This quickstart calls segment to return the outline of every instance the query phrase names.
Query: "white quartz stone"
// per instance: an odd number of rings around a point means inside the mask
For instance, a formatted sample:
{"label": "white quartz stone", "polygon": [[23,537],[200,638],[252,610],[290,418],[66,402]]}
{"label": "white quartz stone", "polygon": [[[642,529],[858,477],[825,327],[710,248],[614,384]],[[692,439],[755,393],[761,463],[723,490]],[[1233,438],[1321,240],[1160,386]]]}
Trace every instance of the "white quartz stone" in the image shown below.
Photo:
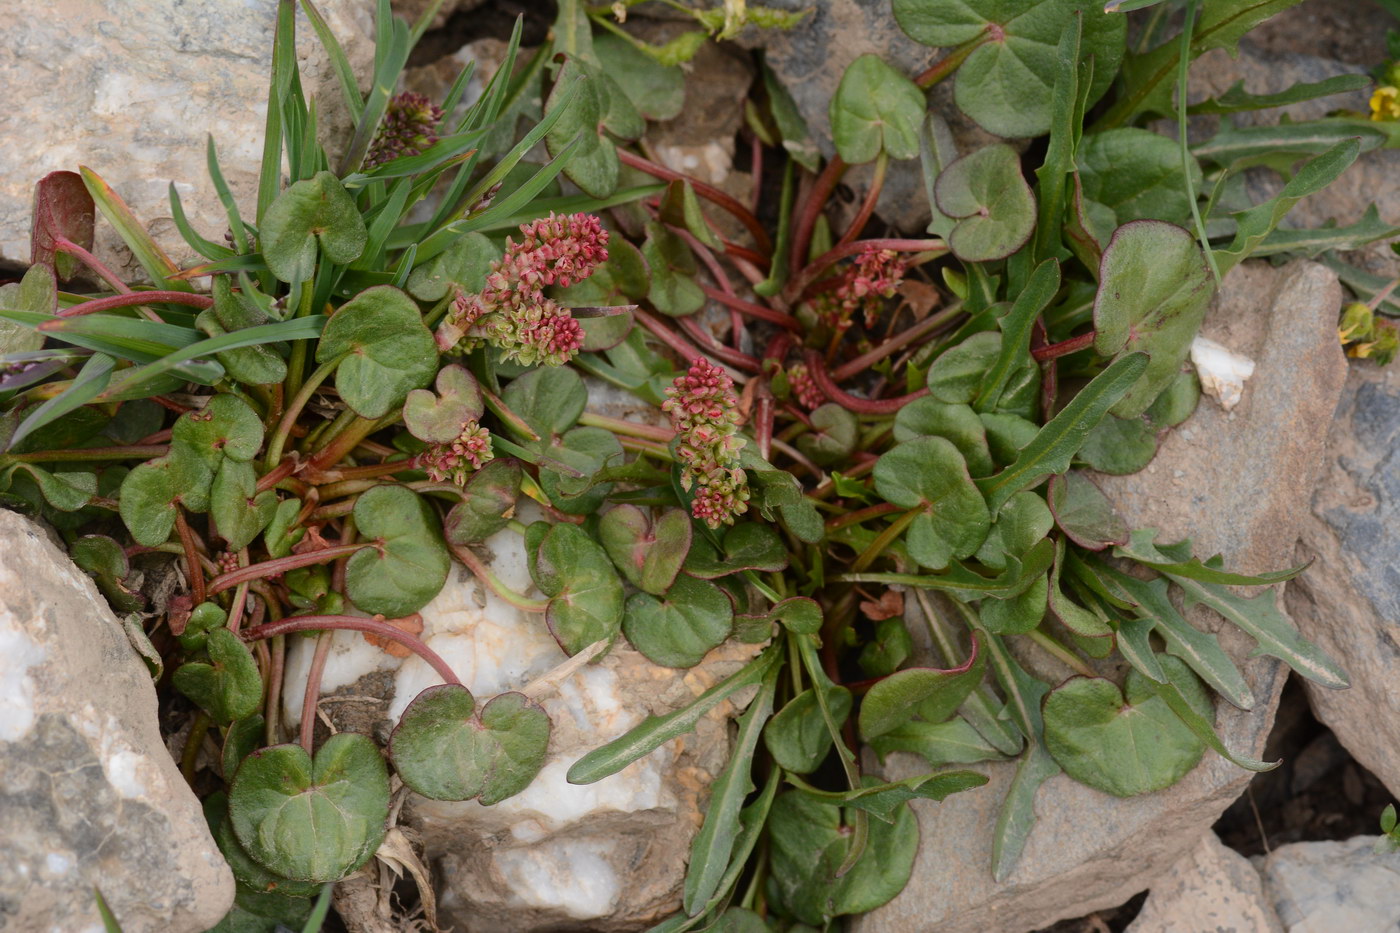
{"label": "white quartz stone", "polygon": [[1193,341],[1190,351],[1192,362],[1196,369],[1204,392],[1219,401],[1222,408],[1228,411],[1236,406],[1242,398],[1244,383],[1254,374],[1255,364],[1253,360],[1234,353],[1222,345],[1202,336],[1197,336]]}

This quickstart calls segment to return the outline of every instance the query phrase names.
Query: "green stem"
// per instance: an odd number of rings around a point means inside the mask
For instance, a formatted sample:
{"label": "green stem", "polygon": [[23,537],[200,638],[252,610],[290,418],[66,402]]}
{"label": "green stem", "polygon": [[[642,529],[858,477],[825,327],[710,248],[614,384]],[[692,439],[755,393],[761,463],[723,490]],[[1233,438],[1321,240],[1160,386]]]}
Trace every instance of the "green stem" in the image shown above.
{"label": "green stem", "polygon": [[923,510],[920,506],[908,510],[883,530],[851,566],[850,573],[861,573],[871,565],[883,552],[891,544],[896,540]]}
{"label": "green stem", "polygon": [[335,370],[348,353],[320,365],[303,383],[287,407],[269,443],[267,454],[264,461],[264,469],[271,471],[280,460],[291,431],[305,406],[316,390]]}
{"label": "green stem", "polygon": [[12,462],[40,463],[49,462],[95,462],[120,459],[148,459],[164,456],[169,450],[168,445],[129,445],[108,447],[42,451],[18,454],[6,454],[0,459]]}
{"label": "green stem", "polygon": [[204,738],[212,722],[210,716],[201,709],[193,722],[182,751],[180,770],[187,783],[193,786],[199,752]]}
{"label": "green stem", "polygon": [[601,428],[619,435],[635,437],[667,444],[674,438],[675,432],[670,429],[618,419],[586,411],[579,416],[579,425]]}
{"label": "green stem", "polygon": [[1099,676],[1086,663],[1066,647],[1051,636],[1037,628],[1027,633],[1028,637],[1039,646],[1081,676],[1092,678]]}
{"label": "green stem", "polygon": [[[300,390],[308,352],[307,341],[292,341],[291,354],[288,363],[288,372],[284,384],[287,396],[293,396]],[[302,283],[300,299],[294,318],[301,318],[310,315],[314,291],[314,279]]]}
{"label": "green stem", "polygon": [[494,595],[513,606],[524,611],[534,613],[543,613],[547,608],[548,600],[538,600],[529,598],[509,588],[493,573],[489,570],[481,559],[467,547],[448,543],[453,553]]}
{"label": "green stem", "polygon": [[1190,151],[1187,133],[1187,96],[1192,34],[1199,0],[1187,0],[1185,19],[1182,30],[1180,58],[1177,78],[1178,90],[1177,109],[1179,145],[1183,171],[1183,179],[1199,241],[1217,286],[1221,279],[1221,274],[1210,245],[1204,221],[1200,212],[1197,195],[1193,185],[1191,171],[1194,161]]}
{"label": "green stem", "polygon": [[973,51],[992,40],[994,34],[988,29],[973,39],[957,47],[947,55],[915,78],[915,83],[926,90],[932,87],[948,77],[960,66]]}

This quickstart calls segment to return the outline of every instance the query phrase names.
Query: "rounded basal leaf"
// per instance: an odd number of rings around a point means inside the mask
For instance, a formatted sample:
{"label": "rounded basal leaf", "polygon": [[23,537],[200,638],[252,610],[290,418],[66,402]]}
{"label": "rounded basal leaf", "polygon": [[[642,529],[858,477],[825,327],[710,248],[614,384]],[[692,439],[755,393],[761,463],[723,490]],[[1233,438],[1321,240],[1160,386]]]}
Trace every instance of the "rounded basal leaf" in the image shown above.
{"label": "rounded basal leaf", "polygon": [[602,515],[598,528],[598,538],[615,565],[632,585],[654,595],[662,595],[671,587],[691,548],[692,528],[690,518],[683,509],[669,509],[654,522],[646,511],[629,504],[619,504]]}
{"label": "rounded basal leaf", "polygon": [[256,491],[257,477],[253,464],[227,459],[219,468],[212,485],[210,500],[210,514],[220,535],[224,538],[228,551],[237,551],[251,543],[270,523],[277,509],[276,493],[272,490]]}
{"label": "rounded basal leaf", "polygon": [[[598,198],[607,197],[616,189],[620,166],[614,143],[599,131],[610,111],[609,90],[597,76],[589,73],[574,59],[565,63],[545,104],[545,113],[550,115],[557,107],[564,106],[565,110],[546,135],[545,144],[551,157],[557,156],[576,138],[581,139],[564,169],[564,174],[588,195]],[[581,82],[578,92],[566,101],[566,95],[576,82]]]}
{"label": "rounded basal leaf", "polygon": [[446,580],[451,560],[442,539],[437,517],[423,499],[403,486],[381,485],[364,492],[356,502],[353,513],[358,531],[369,545],[351,555],[346,566],[346,594],[357,607],[366,612],[396,618],[418,611],[438,594]]}
{"label": "rounded basal leaf", "polygon": [[255,861],[243,848],[236,836],[228,816],[228,798],[224,791],[216,791],[205,799],[203,806],[205,818],[215,842],[241,888],[265,894],[275,894],[290,898],[310,898],[319,892],[319,885],[290,879],[274,874]]}
{"label": "rounded basal leaf", "polygon": [[859,667],[867,677],[875,678],[888,676],[898,670],[913,652],[913,643],[903,619],[896,616],[882,620],[876,624],[874,637],[864,645],[858,658]]}
{"label": "rounded basal leaf", "polygon": [[554,506],[567,514],[588,515],[596,512],[613,488],[613,483],[599,483],[595,481],[596,474],[607,467],[622,465],[624,454],[621,444],[616,435],[606,429],[591,427],[577,427],[567,431],[549,446],[536,445],[546,456],[563,464],[580,475],[574,476],[546,467],[540,469],[539,477],[540,485]]}
{"label": "rounded basal leaf", "polygon": [[1000,510],[986,540],[978,550],[976,558],[989,568],[999,571],[1006,569],[1008,557],[1020,557],[1047,536],[1054,525],[1054,518],[1044,499],[1034,492],[1024,491],[1012,496]]}
{"label": "rounded basal leaf", "polygon": [[859,426],[855,415],[844,407],[836,404],[825,404],[814,410],[810,418],[815,431],[800,435],[797,439],[797,445],[802,452],[819,465],[830,465],[844,461],[855,449],[859,436]]}
{"label": "rounded basal leaf", "polygon": [[1007,599],[987,598],[982,600],[980,606],[980,619],[987,631],[996,635],[1025,634],[1035,629],[1043,619],[1048,608],[1049,590],[1047,574],[1042,574],[1024,591]]}
{"label": "rounded basal leaf", "polygon": [[[56,308],[56,283],[52,272],[46,264],[36,261],[25,273],[20,282],[0,285],[0,307],[52,316]],[[37,351],[43,346],[46,336],[35,328],[6,320],[0,320],[0,356]]]}
{"label": "rounded basal leaf", "polygon": [[[613,638],[620,630],[624,608],[623,586],[605,551],[578,525],[562,523],[548,528],[540,539],[529,570],[537,586],[550,599],[546,609],[546,621],[552,634],[563,649],[571,655],[596,642]],[[533,543],[527,536],[527,547]]]}
{"label": "rounded basal leaf", "polygon": [[1186,230],[1168,223],[1143,220],[1126,224],[1117,230],[1102,257],[1093,314],[1096,331],[1095,350],[1102,356],[1121,356],[1141,350],[1149,355],[1148,366],[1138,381],[1109,411],[1122,419],[1141,415],[1176,377],[1197,332],[1214,291],[1212,276],[1194,236]]}
{"label": "rounded basal leaf", "polygon": [[478,293],[484,289],[491,262],[501,257],[501,250],[482,233],[472,232],[460,237],[439,255],[414,269],[407,282],[407,289],[411,295],[424,302],[437,302],[447,295],[449,289],[455,287],[468,294]]}
{"label": "rounded basal leaf", "polygon": [[647,593],[635,593],[627,600],[622,627],[628,642],[650,660],[665,667],[688,668],[698,664],[710,650],[722,643],[729,635],[733,626],[733,606],[728,596],[714,584],[682,574],[660,599]]}
{"label": "rounded basal leaf", "polygon": [[[1121,798],[1160,790],[1173,785],[1195,767],[1203,755],[1204,744],[1155,691],[1147,678],[1134,669],[1128,674],[1123,694],[1113,682],[1097,678],[1073,677],[1051,692],[1044,702],[1045,747],[1071,778]],[[1206,691],[1183,661],[1168,654],[1157,657],[1166,675],[1196,712],[1211,722],[1215,712]]]}
{"label": "rounded basal leaf", "polygon": [[635,324],[633,316],[630,312],[578,319],[583,331],[583,341],[579,348],[583,352],[600,352],[611,349],[623,342],[631,332]]}
{"label": "rounded basal leaf", "polygon": [[[832,739],[813,689],[809,688],[790,700],[765,726],[763,736],[766,747],[780,767],[795,774],[806,774],[816,770],[826,758],[832,747]],[[828,684],[823,684],[828,708],[838,727],[844,724],[850,713],[853,701],[851,692],[844,687]]]}
{"label": "rounded basal leaf", "polygon": [[948,404],[970,404],[977,393],[984,374],[994,363],[1000,353],[1001,337],[997,331],[983,331],[970,336],[938,357],[927,372],[926,384],[933,399]]}
{"label": "rounded basal leaf", "polygon": [[154,548],[167,540],[175,524],[175,509],[179,503],[194,511],[201,511],[208,506],[209,491],[213,477],[209,469],[198,456],[181,447],[173,447],[167,456],[136,466],[122,481],[118,506],[122,518],[137,543]]}
{"label": "rounded basal leaf", "polygon": [[593,37],[594,51],[606,72],[643,118],[653,121],[670,120],[679,115],[685,98],[684,73],[679,66],[662,64],[638,48],[631,42],[607,32],[601,32]]}
{"label": "rounded basal leaf", "polygon": [[326,325],[317,349],[316,360],[320,364],[345,356],[336,370],[336,387],[343,400],[358,414],[366,418],[379,418],[402,403],[410,390],[425,387],[437,372],[438,354],[432,334],[423,323],[417,307],[409,297],[397,289],[387,285],[368,288],[341,307]]}
{"label": "rounded basal leaf", "polygon": [[1157,451],[1156,428],[1141,417],[1123,419],[1110,415],[1104,417],[1089,433],[1076,456],[1077,461],[1099,472],[1114,475],[1125,475],[1138,472],[1149,464]]}
{"label": "rounded basal leaf", "polygon": [[986,430],[987,442],[995,462],[1002,465],[1010,464],[1016,460],[1021,449],[1034,440],[1039,431],[1039,425],[1021,416],[1002,412],[988,413],[984,412],[977,415]]}
{"label": "rounded basal leaf", "polygon": [[772,526],[756,522],[747,522],[730,527],[722,539],[722,556],[706,538],[695,538],[684,568],[687,574],[703,579],[714,579],[748,570],[766,572],[779,572],[788,566],[788,554],[778,533]]}
{"label": "rounded basal leaf", "polygon": [[1151,219],[1186,225],[1191,219],[1191,203],[1188,191],[1200,191],[1203,176],[1195,160],[1189,160],[1190,184],[1183,180],[1182,157],[1179,144],[1169,137],[1140,128],[1125,127],[1085,136],[1076,151],[1082,189],[1094,234],[1102,241],[1107,241],[1117,226],[1134,220]]}
{"label": "rounded basal leaf", "polygon": [[261,252],[269,268],[280,281],[288,283],[307,282],[315,273],[318,241],[322,251],[333,262],[344,265],[359,257],[367,241],[366,226],[352,198],[337,178],[330,171],[321,171],[311,178],[294,183],[273,201],[262,220],[259,239]]}
{"label": "rounded basal leaf", "polygon": [[883,148],[894,159],[913,159],[919,154],[919,131],[926,108],[924,93],[912,81],[886,64],[877,54],[864,54],[854,60],[847,68],[828,108],[833,139],[840,158],[851,164],[861,164],[875,159]]}
{"label": "rounded basal leaf", "polygon": [[433,443],[448,443],[459,438],[466,422],[479,420],[484,410],[482,395],[475,377],[459,364],[450,364],[439,371],[435,383],[437,393],[424,389],[414,389],[408,393],[403,406],[403,419],[410,432],[422,441]]}
{"label": "rounded basal leaf", "polygon": [[656,310],[673,317],[682,317],[699,311],[705,305],[705,294],[694,279],[698,268],[693,253],[683,239],[658,223],[650,222],[646,225],[646,236],[641,251],[651,274],[647,298]]}
{"label": "rounded basal leaf", "polygon": [[872,686],[863,699],[858,721],[862,737],[868,740],[890,732],[907,722],[916,714],[931,722],[942,722],[951,716],[981,681],[985,672],[986,660],[974,635],[969,659],[960,667],[943,670],[932,668],[910,668],[884,677]]}
{"label": "rounded basal leaf", "polygon": [[229,804],[230,816],[236,836],[250,856],[268,870],[295,880],[321,883],[338,881],[371,859],[384,837],[390,793],[387,769],[375,743],[366,735],[341,733],[331,737],[317,752],[314,760],[298,745],[280,745],[256,751],[244,761],[232,783]]}
{"label": "rounded basal leaf", "polygon": [[968,404],[949,404],[928,395],[903,406],[896,415],[893,432],[896,441],[901,442],[924,436],[939,436],[951,441],[964,457],[971,475],[975,477],[989,475],[995,469],[989,445],[986,428],[976,412]]}
{"label": "rounded basal leaf", "polygon": [[890,822],[871,818],[866,850],[846,874],[838,876],[852,842],[850,824],[855,812],[820,800],[799,791],[789,791],[777,796],[769,815],[768,830],[771,843],[771,889],[778,903],[799,920],[820,927],[831,917],[869,911],[889,901],[905,886],[911,873],[920,835],[912,809],[899,805]]}
{"label": "rounded basal leaf", "polygon": [[405,785],[423,796],[441,800],[465,800],[478,798],[484,806],[496,803],[524,790],[539,772],[545,760],[551,725],[545,710],[521,693],[509,692],[493,698],[478,711],[472,694],[461,684],[445,684],[426,689],[408,705],[392,735],[388,753]]}
{"label": "rounded basal leaf", "polygon": [[467,480],[462,492],[462,500],[448,513],[445,523],[445,535],[451,543],[461,545],[478,543],[506,527],[513,516],[523,474],[519,461],[509,458],[497,458],[487,463]]}
{"label": "rounded basal leaf", "polygon": [[949,47],[986,37],[957,70],[954,98],[959,108],[989,132],[1006,137],[1031,137],[1046,133],[1050,128],[1059,41],[1075,15],[1083,15],[1081,59],[1094,59],[1093,75],[1085,107],[1091,107],[1105,92],[1117,74],[1124,53],[1126,17],[1105,14],[1102,3],[1079,0],[1001,0],[995,3],[971,3],[966,0],[894,0],[893,11],[897,22],[908,36],[928,46]]}
{"label": "rounded basal leaf", "polygon": [[952,162],[938,176],[934,189],[937,207],[945,215],[959,220],[948,237],[949,247],[956,256],[966,262],[990,261],[1005,258],[1020,249],[1030,237],[1035,225],[1036,205],[1034,196],[1022,175],[1017,152],[1006,144],[995,144],[975,151]]}
{"label": "rounded basal leaf", "polygon": [[222,773],[226,783],[230,783],[244,759],[258,748],[262,746],[265,732],[265,721],[262,715],[258,714],[233,722],[226,731],[220,758]]}
{"label": "rounded basal leaf", "polygon": [[525,373],[511,382],[505,389],[502,398],[504,405],[520,418],[545,442],[564,433],[576,424],[587,403],[588,393],[579,374],[569,367],[541,367]]}
{"label": "rounded basal leaf", "polygon": [[941,437],[923,437],[899,444],[877,461],[874,471],[876,491],[889,502],[902,508],[921,510],[909,526],[906,541],[911,557],[921,565],[936,570],[944,569],[951,559],[967,557],[979,547],[986,537],[991,522],[985,500],[972,481],[962,457],[952,443]]}
{"label": "rounded basal leaf", "polygon": [[301,499],[291,498],[279,503],[264,534],[264,543],[270,557],[284,557],[291,553],[292,547],[301,541],[307,529],[293,526],[302,508]]}
{"label": "rounded basal leaf", "polygon": [[173,686],[209,713],[217,723],[227,723],[253,715],[260,707],[262,699],[262,680],[256,663],[246,645],[233,633],[226,628],[218,628],[208,633],[205,645],[209,658],[209,662],[191,662],[181,665],[173,675]]}
{"label": "rounded basal leaf", "polygon": [[172,429],[172,444],[184,446],[202,460],[212,473],[219,468],[225,457],[242,462],[252,460],[261,448],[264,436],[264,428],[261,419],[245,402],[233,395],[222,394],[212,397],[204,407],[187,412],[178,419]]}
{"label": "rounded basal leaf", "polygon": [[1052,478],[1049,489],[1049,505],[1060,528],[1075,543],[1090,550],[1102,550],[1110,546],[1127,543],[1129,536],[1129,529],[1108,498],[1088,477],[1077,471]]}

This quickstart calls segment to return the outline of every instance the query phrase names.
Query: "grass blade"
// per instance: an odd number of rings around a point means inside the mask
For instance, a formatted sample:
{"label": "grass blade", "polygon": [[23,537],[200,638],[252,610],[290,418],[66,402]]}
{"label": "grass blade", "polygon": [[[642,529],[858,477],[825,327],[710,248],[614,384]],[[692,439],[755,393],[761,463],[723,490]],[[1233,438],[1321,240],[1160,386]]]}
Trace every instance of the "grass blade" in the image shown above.
{"label": "grass blade", "polygon": [[193,291],[189,284],[174,277],[180,270],[152,238],[128,206],[102,178],[89,168],[79,166],[81,177],[97,208],[114,228],[156,284],[167,289],[182,291]]}

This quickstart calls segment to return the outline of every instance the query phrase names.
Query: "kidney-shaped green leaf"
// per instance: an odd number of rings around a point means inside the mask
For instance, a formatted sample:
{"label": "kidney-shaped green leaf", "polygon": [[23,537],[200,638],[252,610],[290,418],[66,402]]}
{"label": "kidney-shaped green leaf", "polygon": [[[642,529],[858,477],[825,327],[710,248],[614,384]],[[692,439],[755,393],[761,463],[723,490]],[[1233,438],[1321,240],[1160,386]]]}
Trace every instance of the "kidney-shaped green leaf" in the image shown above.
{"label": "kidney-shaped green leaf", "polygon": [[345,265],[359,257],[367,241],[367,229],[353,199],[335,175],[328,171],[321,171],[312,177],[292,184],[268,207],[260,229],[260,247],[268,267],[279,280],[288,283],[306,282],[314,276],[318,242],[325,255],[334,262]]}
{"label": "kidney-shaped green leaf", "polygon": [[883,149],[891,158],[912,159],[919,154],[918,132],[926,109],[924,93],[909,79],[889,66],[877,54],[863,54],[847,67],[829,107],[833,140],[840,158],[851,164],[861,164],[875,159]]}
{"label": "kidney-shaped green leaf", "polygon": [[351,555],[346,566],[346,595],[363,611],[393,617],[401,617],[419,610],[438,594],[446,580],[450,562],[435,513],[419,496],[403,486],[379,485],[361,494],[353,510],[357,530],[371,544]]}
{"label": "kidney-shaped green leaf", "polygon": [[521,693],[509,692],[492,698],[478,710],[470,691],[460,684],[444,684],[425,689],[408,705],[391,737],[389,754],[404,784],[425,797],[442,800],[465,800],[478,798],[484,806],[496,803],[522,791],[536,777],[545,760],[551,725],[542,707]]}
{"label": "kidney-shaped green leaf", "polygon": [[482,394],[476,380],[469,371],[457,364],[450,364],[439,371],[435,382],[437,394],[425,389],[414,389],[408,393],[403,406],[403,416],[405,424],[414,436],[426,442],[448,443],[460,436],[466,422],[479,420],[484,410]]}
{"label": "kidney-shaped green leaf", "polygon": [[438,353],[432,334],[424,324],[414,302],[398,289],[385,285],[367,289],[341,307],[326,325],[317,348],[316,359],[320,364],[345,356],[336,371],[336,386],[343,400],[358,414],[366,418],[379,418],[404,401],[409,391],[425,386],[437,373]]}
{"label": "kidney-shaped green leaf", "polygon": [[661,598],[645,593],[635,593],[627,600],[623,622],[623,632],[634,647],[653,662],[667,667],[688,668],[698,664],[708,652],[726,639],[733,627],[733,605],[728,597],[717,585],[681,574]]}
{"label": "kidney-shaped green leaf", "polygon": [[603,515],[598,527],[599,539],[617,567],[634,586],[654,595],[664,594],[671,587],[691,547],[692,529],[690,518],[683,509],[669,509],[654,522],[646,512],[636,506],[624,503],[616,506]]}
{"label": "kidney-shaped green leaf", "polygon": [[969,475],[962,456],[951,442],[941,437],[921,437],[899,444],[879,459],[874,469],[876,491],[889,502],[902,508],[921,510],[910,525],[906,540],[911,557],[921,565],[936,570],[943,569],[952,558],[964,558],[975,552],[985,539],[991,522],[986,502]]}
{"label": "kidney-shaped green leaf", "polygon": [[191,662],[181,665],[173,675],[173,686],[207,711],[219,723],[224,724],[250,716],[260,708],[262,700],[262,681],[257,665],[247,647],[236,635],[224,626],[209,632],[205,643],[209,658],[208,662]]}
{"label": "kidney-shaped green leaf", "polygon": [[941,722],[952,715],[982,679],[985,671],[986,661],[974,634],[970,656],[962,666],[945,670],[930,668],[910,668],[885,677],[872,686],[863,700],[858,721],[862,737],[868,740],[892,731],[905,723],[916,713],[929,722]]}
{"label": "kidney-shaped green leaf", "polygon": [[1017,154],[1008,144],[995,144],[977,150],[952,162],[939,175],[933,189],[938,210],[950,217],[959,219],[948,237],[949,247],[958,258],[968,262],[990,261],[1005,258],[1020,249],[1030,237],[1035,225],[1036,205],[1032,191],[1022,175]]}
{"label": "kidney-shaped green leaf", "polygon": [[540,589],[549,599],[545,616],[551,633],[563,649],[571,655],[598,641],[613,638],[619,632],[624,612],[624,593],[621,581],[606,552],[579,525],[560,523],[548,529],[540,540],[534,559],[530,563],[531,575]]}
{"label": "kidney-shaped green leaf", "polygon": [[384,836],[389,804],[389,781],[386,767],[375,742],[366,735],[344,732],[331,737],[312,758],[299,744],[278,745],[255,752],[242,763],[230,789],[229,810],[235,834],[246,851],[263,866],[276,873],[300,881],[337,882],[372,858]]}

